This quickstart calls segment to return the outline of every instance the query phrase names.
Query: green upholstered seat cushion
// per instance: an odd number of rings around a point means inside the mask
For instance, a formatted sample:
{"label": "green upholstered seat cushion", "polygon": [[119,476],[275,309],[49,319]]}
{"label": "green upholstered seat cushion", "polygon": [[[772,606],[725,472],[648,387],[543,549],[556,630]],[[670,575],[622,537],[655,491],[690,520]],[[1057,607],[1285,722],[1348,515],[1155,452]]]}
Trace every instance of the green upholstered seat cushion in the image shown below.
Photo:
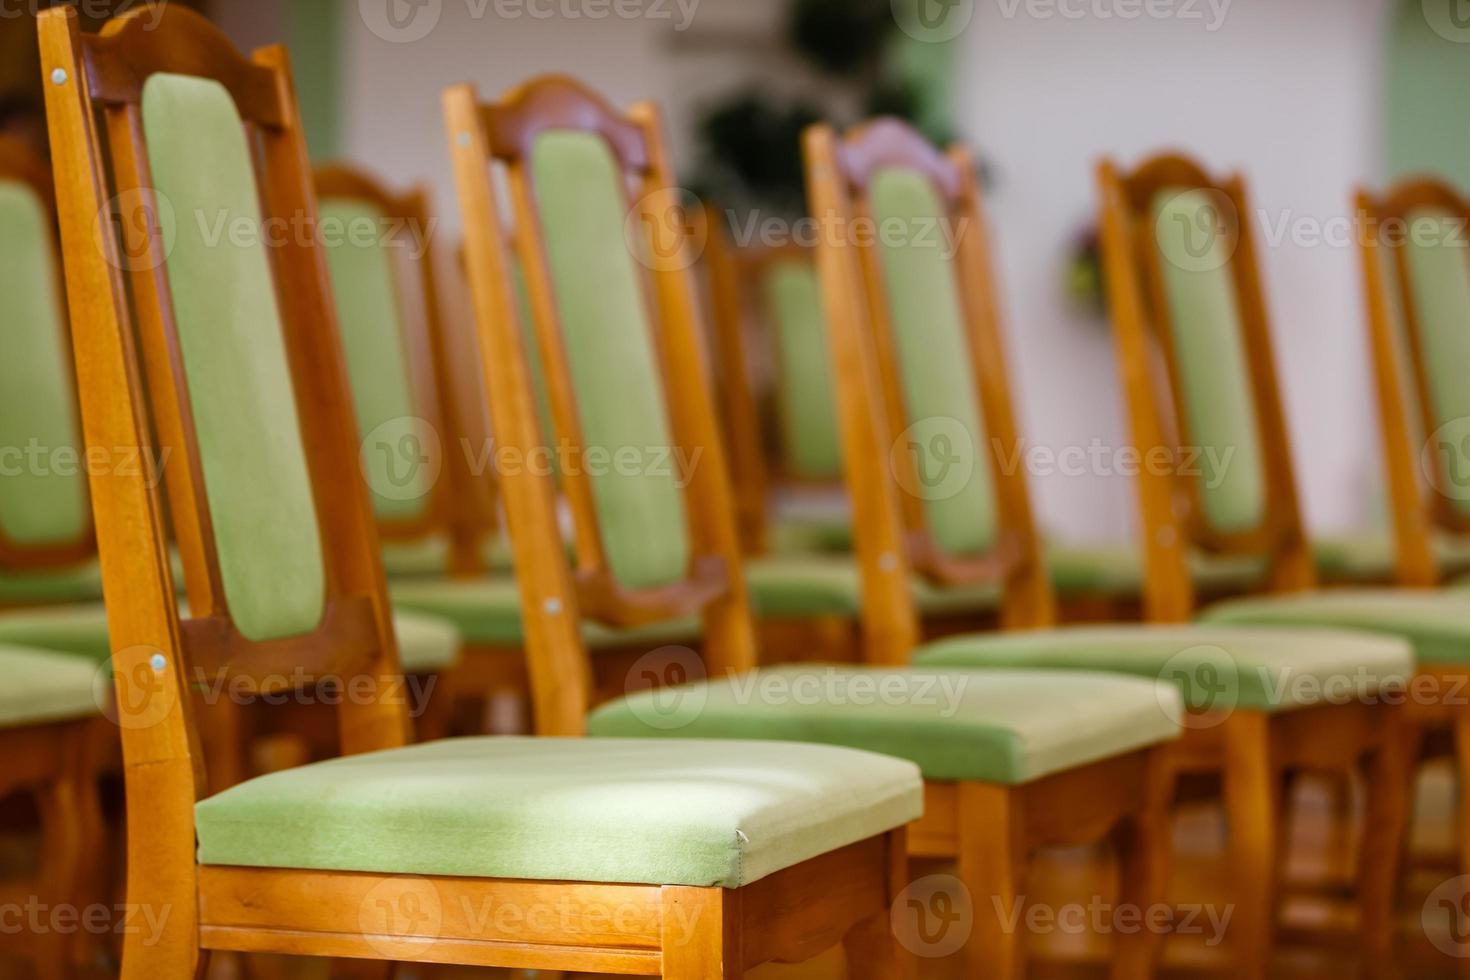
{"label": "green upholstered seat cushion", "polygon": [[[1357,582],[1372,583],[1392,580],[1396,572],[1396,558],[1394,540],[1389,532],[1381,530],[1319,537],[1312,540],[1313,551],[1319,573],[1325,580],[1336,582]],[[1438,534],[1431,539],[1431,548],[1436,562],[1442,570],[1463,569],[1470,561],[1470,538]]]}
{"label": "green upholstered seat cushion", "polygon": [[325,198],[320,202],[319,219],[347,364],[359,433],[371,442],[365,445],[362,459],[375,513],[380,520],[408,521],[422,516],[430,503],[430,466],[404,465],[408,457],[400,451],[400,440],[417,438],[419,412],[414,397],[406,348],[406,338],[392,255],[387,240],[391,227],[387,217],[375,204],[353,199]]}
{"label": "green upholstered seat cushion", "polygon": [[1142,592],[1143,572],[1137,549],[1126,545],[1072,545],[1048,541],[1045,550],[1045,559],[1054,589],[1062,596],[1081,594],[1113,596],[1136,596]]}
{"label": "green upholstered seat cushion", "polygon": [[918,817],[922,809],[922,784],[910,763],[845,749],[774,742],[739,743],[690,740],[484,737],[438,741],[396,750],[345,757],[255,778],[198,803],[196,815],[200,863],[430,875],[738,887],[836,848],[886,832]]}
{"label": "green upholstered seat cushion", "polygon": [[101,664],[111,655],[104,605],[99,602],[93,602],[0,612],[0,644],[29,646],[56,652],[82,656]]}
{"label": "green upholstered seat cushion", "polygon": [[1265,473],[1241,319],[1235,295],[1230,261],[1234,240],[1221,214],[1226,204],[1215,194],[1206,190],[1170,188],[1160,191],[1154,203],[1154,217],[1167,319],[1181,391],[1176,392],[1188,430],[1188,443],[1204,451],[1200,458],[1205,470],[1198,480],[1205,517],[1212,527],[1224,531],[1243,531],[1259,526],[1266,509]]}
{"label": "green upholstered seat cushion", "polygon": [[[1142,592],[1145,575],[1141,557],[1136,548],[1126,545],[1076,545],[1063,542],[1052,542],[1047,544],[1045,556],[1054,587],[1062,595],[1090,594],[1117,597],[1137,597]],[[1266,561],[1255,556],[1218,556],[1195,551],[1187,557],[1196,590],[1208,596],[1243,591],[1260,586],[1264,581],[1267,568]]]}
{"label": "green upholstered seat cushion", "polygon": [[1345,587],[1319,591],[1251,597],[1226,601],[1209,606],[1201,614],[1201,619],[1211,623],[1285,626],[1338,627],[1404,637],[1412,644],[1417,660],[1422,664],[1470,663],[1470,595],[1459,595],[1453,590],[1377,589]]}
{"label": "green upholstered seat cushion", "polygon": [[71,565],[50,569],[0,571],[0,605],[12,606],[97,601],[103,596],[100,567],[94,559]]}
{"label": "green upholstered seat cushion", "polygon": [[[599,464],[589,454],[586,469],[608,566],[621,584],[631,588],[662,586],[685,578],[690,554],[683,497],[667,452],[673,446],[641,277],[624,235],[628,207],[622,175],[607,143],[594,133],[550,131],[537,136],[531,150],[529,165],[584,448],[603,455]],[[610,462],[623,459],[633,453],[633,465]]]}
{"label": "green upholstered seat cushion", "polygon": [[401,668],[404,673],[433,673],[442,671],[454,666],[458,660],[463,641],[460,632],[453,622],[444,618],[395,608],[393,615],[394,628],[399,647]]}
{"label": "green upholstered seat cushion", "polygon": [[951,637],[923,646],[914,655],[914,663],[931,667],[1072,670],[1102,670],[1177,683],[1186,704],[1197,710],[1233,708],[1273,711],[1364,696],[1386,685],[1398,685],[1412,672],[1414,663],[1410,645],[1396,638],[1338,630],[1312,629],[1291,630],[1217,626],[1121,625],[1070,627]]}
{"label": "green upholstered seat cushion", "polygon": [[[104,607],[100,602],[0,612],[0,644],[15,644],[86,657],[100,663],[111,655]],[[457,660],[461,642],[459,632],[449,621],[423,614],[399,610],[393,616],[399,644],[402,669],[407,673],[429,673],[448,668]]]}
{"label": "green upholstered seat cushion", "polygon": [[[383,540],[380,548],[386,574],[391,578],[441,577],[447,574],[450,566],[451,544],[447,537],[441,534],[431,534],[417,539]],[[480,558],[487,569],[509,571],[514,565],[507,537],[498,534],[487,537],[480,549]]]}
{"label": "green upholstered seat cushion", "polygon": [[242,121],[225,87],[211,80],[156,72],[144,83],[141,100],[142,120],[155,187],[170,203],[176,220],[161,222],[170,291],[224,593],[237,628],[249,639],[264,640],[310,632],[319,624],[325,602],[325,575],[319,532],[284,343],[283,326],[265,247],[259,196]]}
{"label": "green upholstered seat cushion", "polygon": [[[444,618],[455,624],[467,643],[518,648],[523,642],[520,614],[520,595],[515,579],[502,574],[468,579],[425,579],[403,580],[389,584],[395,608],[415,610]],[[701,626],[697,620],[679,619],[631,630],[615,630],[590,621],[583,625],[584,641],[593,648],[686,642],[699,637]]]}
{"label": "green upholstered seat cushion", "polygon": [[1178,734],[1179,694],[1172,685],[1111,674],[993,670],[895,669],[830,666],[784,666],[667,689],[646,691],[600,707],[589,717],[588,731],[596,735],[782,739],[861,748],[914,761],[930,780],[965,780],[1019,784],[1171,739]]}
{"label": "green upholstered seat cushion", "polygon": [[778,493],[770,503],[771,522],[767,538],[767,550],[780,554],[840,553],[851,551],[853,546],[852,512],[849,500],[842,489],[834,487]]}
{"label": "green upholstered seat cushion", "polygon": [[[753,610],[761,618],[800,618],[816,616],[856,616],[862,607],[859,572],[855,559],[846,555],[791,554],[767,556],[750,560],[746,566],[746,577]],[[921,614],[936,615],[989,612],[999,608],[999,588],[989,584],[942,589],[914,575],[912,586],[915,601]]]}
{"label": "green upholstered seat cushion", "polygon": [[83,718],[99,713],[98,672],[95,665],[80,658],[6,643],[0,646],[0,674],[5,680],[0,686],[0,727],[6,728]]}
{"label": "green upholstered seat cushion", "polygon": [[815,554],[840,554],[850,552],[854,546],[852,526],[847,520],[804,519],[781,520],[771,525],[767,532],[766,546],[768,551],[775,554],[792,555]]}
{"label": "green upholstered seat cushion", "polygon": [[773,330],[776,365],[776,388],[782,457],[791,474],[806,479],[840,480],[843,474],[836,405],[819,285],[813,262],[796,259],[780,259],[768,266],[760,287]]}
{"label": "green upholstered seat cushion", "polygon": [[4,354],[0,361],[0,534],[13,543],[29,546],[61,545],[78,541],[87,533],[91,522],[85,474],[78,451],[81,441],[60,300],[61,284],[55,262],[55,241],[51,220],[34,189],[20,181],[0,180],[0,313],[0,336],[4,337]]}
{"label": "green upholstered seat cushion", "polygon": [[429,535],[422,538],[411,540],[382,539],[380,548],[385,574],[391,578],[409,578],[441,576],[447,573],[450,565],[451,544],[447,537],[440,535]]}
{"label": "green upholstered seat cushion", "polygon": [[971,554],[989,550],[995,534],[994,492],[988,460],[990,443],[980,412],[979,397],[955,269],[934,231],[949,214],[929,178],[911,168],[889,167],[875,172],[869,185],[869,204],[877,226],[908,233],[879,235],[878,249],[908,430],[893,434],[912,455],[928,528],[937,546],[951,554]]}

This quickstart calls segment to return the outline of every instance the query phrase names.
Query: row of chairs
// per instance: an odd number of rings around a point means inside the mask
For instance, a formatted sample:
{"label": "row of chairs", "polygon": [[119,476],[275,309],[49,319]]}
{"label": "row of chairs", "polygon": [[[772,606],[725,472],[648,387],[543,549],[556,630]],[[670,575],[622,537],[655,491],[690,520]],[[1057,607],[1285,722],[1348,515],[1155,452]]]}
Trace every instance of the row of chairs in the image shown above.
{"label": "row of chairs", "polygon": [[[1470,602],[1446,591],[1318,590],[1294,495],[1248,221],[1231,221],[1200,250],[1186,237],[1209,215],[1250,215],[1238,180],[1217,181],[1179,157],[1101,173],[1109,292],[1137,446],[1231,446],[1241,462],[1209,486],[1165,468],[1143,472],[1146,607],[1170,625],[1055,628],[1056,599],[1021,472],[996,449],[1017,444],[978,190],[965,150],[939,151],[893,120],[805,136],[821,327],[851,518],[851,557],[759,548],[747,529],[760,519],[729,475],[721,422],[739,459],[739,346],[717,331],[718,404],[708,368],[684,213],[653,106],[619,112],[573,80],[546,76],[485,104],[468,85],[444,94],[476,336],[455,336],[424,256],[405,277],[382,240],[326,246],[313,235],[265,243],[209,238],[213,219],[427,225],[428,203],[340,167],[309,171],[282,49],[242,56],[199,16],[171,8],[156,22],[134,13],[89,36],[61,9],[40,17],[59,226],[91,497],[43,559],[7,521],[0,556],[10,568],[72,568],[97,545],[107,610],[61,605],[0,616],[4,663],[20,678],[5,735],[47,747],[14,783],[63,800],[44,812],[46,895],[95,894],[81,858],[104,831],[92,788],[118,762],[81,654],[112,658],[110,709],[122,732],[129,902],[172,910],[162,937],[126,936],[123,976],[190,975],[211,951],[393,960],[726,978],[764,961],[800,961],[845,938],[852,975],[906,976],[914,955],[890,922],[914,859],[951,859],[976,912],[963,955],[968,976],[1019,976],[1025,938],[998,913],[1020,901],[1028,858],[1041,847],[1111,841],[1121,857],[1121,902],[1145,910],[1162,902],[1173,808],[1184,784],[1222,802],[1229,817],[1233,971],[1264,974],[1281,890],[1283,781],[1316,770],[1359,776],[1367,788],[1355,897],[1366,956],[1386,966],[1413,763],[1426,734],[1466,728],[1452,695],[1470,634]],[[1463,317],[1430,314],[1402,249],[1390,278],[1370,242],[1375,338],[1410,335],[1417,364]],[[1190,552],[1262,557],[1270,593],[1210,607],[1196,626]],[[490,480],[455,449],[489,432],[501,459],[531,460],[552,441],[570,447],[557,470],[505,465],[495,476],[515,569],[494,548]],[[412,708],[421,735],[474,729],[496,692],[527,692],[536,737],[408,742]],[[859,244],[842,234],[859,216],[915,228],[946,220],[966,230],[952,259],[921,240]],[[70,387],[41,342],[31,379],[44,425],[66,424]],[[1149,976],[1163,936],[1147,930],[1116,935],[1113,976]],[[57,977],[85,950],[48,936],[31,955]],[[1428,536],[1428,499],[1415,479],[1395,510]],[[1406,707],[1389,696],[1415,671],[1441,683]],[[398,464],[424,462],[428,435],[444,444],[438,482]],[[483,903],[570,912],[486,922]],[[919,475],[938,462],[968,475],[933,493]],[[811,704],[778,694],[811,679],[838,693]],[[428,699],[409,698],[404,672],[442,682]],[[632,471],[590,465],[595,452],[637,455]],[[705,262],[717,296],[723,272],[717,226]],[[674,247],[639,239],[628,229],[679,230]],[[1412,457],[1409,416],[1401,413],[1395,460]],[[43,205],[51,182],[7,175]],[[505,174],[509,221],[493,173]]]}

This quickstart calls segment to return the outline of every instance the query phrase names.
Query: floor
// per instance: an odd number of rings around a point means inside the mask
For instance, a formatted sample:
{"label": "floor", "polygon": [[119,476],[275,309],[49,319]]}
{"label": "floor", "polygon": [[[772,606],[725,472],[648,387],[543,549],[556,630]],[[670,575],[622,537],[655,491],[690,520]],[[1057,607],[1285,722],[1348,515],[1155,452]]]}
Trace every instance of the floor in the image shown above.
{"label": "floor", "polygon": [[[1334,813],[1347,805],[1327,785],[1309,784],[1300,791],[1289,875],[1293,880],[1318,882],[1312,894],[1296,894],[1287,901],[1273,978],[1355,978],[1363,975],[1352,952],[1351,914],[1328,895],[1349,880],[1353,842]],[[1431,768],[1421,782],[1412,863],[1401,902],[1397,965],[1403,980],[1449,980],[1470,962],[1447,955],[1447,951],[1470,957],[1470,936],[1458,948],[1450,931],[1470,922],[1470,879],[1460,880],[1449,859],[1455,788],[1447,770]],[[1091,850],[1075,850],[1047,855],[1035,868],[1027,897],[1027,921],[1035,924],[1029,978],[1090,978],[1106,976],[1107,940],[1092,925],[1108,912],[1104,897],[1113,894],[1110,862]],[[1177,829],[1170,899],[1188,917],[1188,934],[1170,937],[1162,978],[1229,977],[1228,945],[1218,941],[1222,922],[1229,909],[1221,852],[1224,824],[1213,810],[1202,807],[1182,813]],[[752,974],[752,980],[838,980],[844,973],[839,950],[796,967],[767,967]],[[304,961],[258,963],[249,980],[326,980],[324,965]],[[405,968],[397,980],[527,980],[528,975],[501,971]],[[961,977],[955,957],[921,960],[921,977],[942,980]],[[0,967],[0,980],[21,976]],[[924,874],[944,874],[944,867],[924,870]]]}

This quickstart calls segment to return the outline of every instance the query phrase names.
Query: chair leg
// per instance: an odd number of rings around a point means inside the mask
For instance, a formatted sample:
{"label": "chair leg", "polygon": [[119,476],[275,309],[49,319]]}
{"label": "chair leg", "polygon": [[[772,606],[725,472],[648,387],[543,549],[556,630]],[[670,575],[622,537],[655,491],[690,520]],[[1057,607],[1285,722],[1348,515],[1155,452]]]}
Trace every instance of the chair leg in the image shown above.
{"label": "chair leg", "polygon": [[663,915],[661,948],[664,980],[741,980],[744,974],[743,966],[740,903],[743,899],[739,891],[705,887],[665,886],[662,890],[662,909]]}
{"label": "chair leg", "polygon": [[1150,928],[1151,918],[1150,910],[1165,903],[1169,861],[1172,848],[1172,811],[1174,780],[1163,750],[1155,749],[1149,758],[1144,802],[1141,809],[1118,828],[1120,907],[1137,910],[1140,927],[1136,932],[1116,935],[1109,980],[1146,980],[1154,975],[1163,948],[1164,935]]}
{"label": "chair leg", "polygon": [[1392,711],[1383,735],[1383,742],[1365,762],[1366,808],[1358,858],[1358,896],[1361,937],[1365,959],[1370,964],[1387,965],[1392,957],[1394,912],[1410,806],[1409,799],[1416,769],[1408,757],[1409,735],[1403,712]]}
{"label": "chair leg", "polygon": [[[77,903],[83,861],[83,822],[80,816],[81,803],[74,774],[65,771],[35,791],[42,828],[42,845],[40,854],[39,889],[44,901],[55,907]],[[32,936],[31,947],[32,962],[37,980],[65,980],[72,975],[75,946],[71,935],[56,929]]]}
{"label": "chair leg", "polygon": [[892,906],[908,884],[907,832],[901,828],[887,834],[885,844],[888,854],[888,889],[882,909],[850,930],[843,940],[849,980],[914,980],[917,974],[917,965],[914,954],[899,942],[892,925]]}
{"label": "chair leg", "polygon": [[1274,904],[1278,818],[1276,798],[1278,776],[1272,758],[1268,717],[1264,713],[1239,711],[1225,722],[1225,803],[1229,833],[1228,853],[1234,884],[1233,949],[1236,957],[1235,976],[1246,978],[1264,978],[1269,961],[1274,929]]}
{"label": "chair leg", "polygon": [[[1462,707],[1454,712],[1453,726],[1455,763],[1458,788],[1456,827],[1456,845],[1459,858],[1459,869],[1462,875],[1470,875],[1470,712]],[[1470,958],[1459,960],[1459,975],[1470,979]]]}
{"label": "chair leg", "polygon": [[972,902],[974,927],[964,952],[965,976],[995,980],[1020,980],[1024,970],[1024,938],[1021,927],[1023,916],[1021,888],[1025,869],[1024,816],[1019,795],[1006,786],[978,783],[958,784],[958,872]]}

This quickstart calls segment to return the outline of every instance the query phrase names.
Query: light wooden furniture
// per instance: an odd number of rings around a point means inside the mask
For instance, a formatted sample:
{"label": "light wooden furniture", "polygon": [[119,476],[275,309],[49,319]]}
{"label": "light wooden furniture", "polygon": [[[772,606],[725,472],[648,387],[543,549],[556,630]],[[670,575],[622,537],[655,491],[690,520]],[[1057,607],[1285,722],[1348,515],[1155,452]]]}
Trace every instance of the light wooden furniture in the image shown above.
{"label": "light wooden furniture", "polygon": [[[347,869],[200,864],[196,852],[196,807],[208,786],[191,692],[199,672],[228,679],[249,695],[289,695],[300,677],[337,676],[348,693],[336,711],[345,764],[375,750],[451,752],[456,742],[404,749],[408,729],[373,515],[358,472],[356,425],[320,249],[310,234],[219,249],[187,224],[214,202],[253,224],[296,216],[312,230],[317,211],[285,51],[271,46],[244,58],[205,20],[183,9],[137,12],[110,21],[99,35],[82,34],[71,8],[42,13],[40,34],[87,445],[137,450],[159,444],[176,451],[165,482],[187,578],[190,616],[181,618],[171,579],[159,491],[137,473],[92,474],[119,698],[134,708],[123,738],[129,813],[129,900],[171,909],[161,937],[127,936],[122,977],[194,977],[216,950],[347,957],[343,975],[387,977],[393,960],[701,978],[738,977],[749,964],[813,951],[848,934],[869,976],[904,976],[904,960],[885,929],[904,838],[902,828],[863,839],[761,878],[747,888],[465,877]],[[123,243],[95,234],[95,219],[114,194],[133,195],[151,209],[167,196],[183,211],[177,239],[162,219],[129,226]],[[280,317],[243,323],[233,302],[267,302],[261,293],[181,288],[183,273],[216,275],[223,284],[262,274]],[[295,575],[320,560],[315,611],[296,594],[242,589],[256,575]],[[285,779],[310,792],[317,779],[356,768],[312,769],[263,777],[205,801],[217,807]],[[228,403],[193,382],[202,370],[233,386],[237,365],[249,363]],[[211,479],[242,454],[272,467],[268,474],[235,469],[235,482]],[[218,361],[196,343],[200,328],[235,355]],[[550,703],[557,682],[544,667],[532,671],[540,698]],[[223,197],[230,169],[247,174],[243,189],[260,195]],[[241,498],[237,482],[265,479],[277,489]],[[503,905],[528,911],[513,923],[480,913]],[[280,523],[316,529],[317,543],[277,531]],[[444,914],[429,924],[421,914],[426,896],[437,897]],[[276,836],[278,843],[311,846],[312,835]],[[221,446],[218,426],[246,437]],[[261,554],[291,562],[250,566]],[[144,261],[121,263],[120,248]]]}
{"label": "light wooden furniture", "polygon": [[[538,705],[538,721],[549,731],[579,731],[589,702],[585,687],[565,679],[585,677],[585,656],[578,632],[580,618],[646,621],[696,614],[702,617],[710,682],[674,692],[710,701],[673,731],[642,726],[647,717],[633,698],[598,709],[589,722],[594,733],[726,737],[729,730],[846,745],[840,724],[822,734],[823,714],[808,717],[797,707],[785,719],[807,734],[783,735],[740,720],[749,715],[724,685],[758,678],[751,620],[746,607],[734,504],[699,340],[680,214],[655,106],[641,102],[622,114],[572,78],[552,75],[529,81],[493,103],[482,103],[468,84],[445,92],[448,133],[465,220],[471,277],[497,439],[522,454],[541,444],[529,386],[528,357],[539,356],[547,372],[557,436],[584,452],[598,446],[581,435],[591,382],[569,364],[571,283],[548,256],[544,193],[538,198],[534,154],[541,136],[587,140],[611,157],[618,181],[626,189],[630,243],[608,246],[644,257],[650,319],[627,330],[649,330],[654,360],[647,373],[614,374],[613,390],[632,400],[650,389],[667,412],[671,449],[701,458],[682,490],[690,552],[681,578],[649,588],[626,588],[611,572],[604,544],[609,522],[627,518],[574,474],[563,474],[563,486],[571,503],[577,545],[575,570],[564,559],[546,475],[523,471],[505,476],[502,487],[523,587],[523,609],[534,660],[564,679],[553,703]],[[958,859],[958,877],[975,901],[975,930],[964,950],[967,976],[1018,977],[1023,969],[1022,938],[987,901],[994,896],[1010,909],[1020,894],[1026,856],[1040,846],[1114,838],[1121,844],[1123,901],[1147,906],[1160,895],[1167,847],[1168,776],[1160,762],[1159,735],[1116,754],[1015,783],[931,777],[926,784],[926,814],[910,831],[911,856]],[[490,169],[503,166],[513,198],[517,249],[530,287],[536,342],[531,353],[522,344]],[[1113,977],[1150,976],[1161,936],[1145,930],[1116,938]],[[1128,686],[1158,720],[1155,685]],[[611,321],[597,325],[625,345],[638,343]],[[1048,680],[1027,677],[1037,697],[1045,697]],[[641,239],[671,228],[674,239]],[[626,254],[607,254],[610,266],[627,261]],[[886,647],[895,663],[905,651]]]}
{"label": "light wooden furniture", "polygon": [[[1216,180],[1190,159],[1168,154],[1150,158],[1128,173],[1106,160],[1098,168],[1104,254],[1118,363],[1128,403],[1133,445],[1177,465],[1186,452],[1231,441],[1245,456],[1233,487],[1234,500],[1214,501],[1201,468],[1178,465],[1146,467],[1137,482],[1147,571],[1146,604],[1151,621],[1185,622],[1199,611],[1186,566],[1191,548],[1224,555],[1256,555],[1266,559],[1272,596],[1232,600],[1206,610],[1207,620],[1237,624],[1346,627],[1403,636],[1418,644],[1411,631],[1373,620],[1372,607],[1395,597],[1358,589],[1332,590],[1321,609],[1292,615],[1293,603],[1317,601],[1315,565],[1302,526],[1272,354],[1244,183],[1238,175]],[[1374,752],[1366,771],[1371,781],[1358,871],[1360,918],[1367,953],[1383,963],[1391,950],[1390,914],[1407,810],[1416,705],[1401,711],[1392,727],[1380,712],[1339,717],[1343,730],[1320,722],[1289,736],[1258,734],[1255,790],[1262,813],[1273,813],[1291,794],[1278,795],[1278,783],[1286,769],[1352,773],[1345,763],[1361,753]],[[1268,877],[1264,901],[1240,906],[1265,929],[1277,884]],[[1281,847],[1271,823],[1260,823],[1266,834],[1253,842],[1268,863]],[[1223,387],[1212,398],[1196,400],[1205,372]],[[1215,291],[1188,307],[1184,298],[1202,282]],[[1201,358],[1196,344],[1220,344]],[[1222,405],[1223,418],[1207,414]],[[1226,759],[1241,760],[1238,747]]]}
{"label": "light wooden furniture", "polygon": [[[439,439],[442,460],[438,478],[427,490],[420,506],[408,506],[379,516],[379,535],[387,550],[443,538],[449,545],[448,561],[439,571],[453,575],[472,575],[486,570],[485,547],[496,522],[493,479],[477,479],[471,464],[472,449],[485,440],[473,361],[465,356],[442,312],[436,244],[439,221],[431,207],[428,189],[419,185],[399,194],[365,169],[341,161],[316,167],[313,180],[325,215],[340,205],[339,226],[324,229],[349,245],[362,241],[369,220],[391,268],[387,291],[395,298],[400,348],[368,367],[383,370],[396,367],[407,375],[410,397],[405,407],[430,426]],[[381,381],[371,369],[363,371],[364,382]],[[365,435],[375,427],[361,420]]]}
{"label": "light wooden furniture", "polygon": [[[1216,706],[1187,689],[1199,650],[1218,650],[1222,662],[1233,662],[1222,646],[1274,651],[1290,663],[1296,635],[1285,631],[1225,633],[1179,630],[1165,634],[1129,626],[1051,630],[1057,610],[1033,523],[1024,469],[1002,465],[1005,448],[1018,440],[1001,336],[990,283],[987,231],[971,156],[962,146],[940,152],[904,123],[880,118],[840,136],[823,126],[809,132],[806,149],[812,212],[824,226],[819,253],[838,388],[847,475],[856,513],[857,551],[863,567],[865,626],[873,656],[893,660],[906,656],[918,630],[912,600],[904,585],[908,567],[932,577],[995,582],[1001,589],[1003,618],[1017,633],[953,638],[921,648],[914,660],[924,665],[1089,669],[1177,679],[1182,672],[1189,711],[1182,738],[1162,752],[1169,783],[1178,778],[1223,796],[1232,831],[1229,843],[1237,897],[1230,942],[1238,976],[1261,976],[1270,953],[1280,847],[1278,790],[1283,774],[1323,766],[1367,773],[1380,793],[1365,853],[1374,859],[1396,839],[1405,804],[1403,789],[1393,778],[1401,744],[1392,709],[1367,700],[1338,704]],[[974,520],[993,525],[990,547],[943,554],[929,521],[964,517],[930,508],[923,486],[904,467],[925,465],[921,404],[958,425],[949,441],[970,440],[976,472],[992,481],[991,514],[983,497],[962,501]],[[895,256],[848,228],[877,228],[908,219],[914,242],[933,242],[935,220],[961,230],[952,262],[928,266],[923,291],[954,290],[953,314],[904,306],[895,291],[925,268],[888,268]],[[1360,897],[1364,940],[1380,956],[1388,940],[1393,870],[1365,859]],[[933,343],[951,343],[943,357],[964,366],[952,374],[949,403],[917,400],[903,361]],[[908,197],[936,210],[906,217],[879,209],[873,190],[885,181]],[[1386,662],[1408,668],[1402,644],[1388,644]],[[895,433],[920,433],[921,451],[912,454]],[[952,320],[955,337],[929,337],[940,320]]]}
{"label": "light wooden furniture", "polygon": [[[1435,391],[1433,357],[1446,354],[1445,344],[1454,344],[1460,329],[1470,335],[1470,324],[1456,322],[1463,312],[1452,305],[1458,272],[1461,286],[1470,275],[1470,262],[1461,250],[1458,271],[1453,258],[1464,246],[1463,223],[1470,215],[1470,203],[1444,179],[1425,176],[1404,181],[1378,194],[1360,188],[1355,195],[1355,211],[1363,225],[1359,238],[1368,326],[1382,443],[1383,470],[1391,507],[1396,579],[1405,586],[1435,586],[1465,570],[1446,564],[1436,552],[1436,538],[1464,537],[1470,530],[1463,506],[1451,493],[1461,486],[1462,448],[1453,438],[1461,434],[1441,428],[1452,421],[1451,406],[1442,403],[1449,392]],[[1427,247],[1446,255],[1435,268],[1416,268],[1415,253]],[[1438,432],[1442,445],[1427,442]],[[1435,302],[1448,291],[1448,302]]]}

